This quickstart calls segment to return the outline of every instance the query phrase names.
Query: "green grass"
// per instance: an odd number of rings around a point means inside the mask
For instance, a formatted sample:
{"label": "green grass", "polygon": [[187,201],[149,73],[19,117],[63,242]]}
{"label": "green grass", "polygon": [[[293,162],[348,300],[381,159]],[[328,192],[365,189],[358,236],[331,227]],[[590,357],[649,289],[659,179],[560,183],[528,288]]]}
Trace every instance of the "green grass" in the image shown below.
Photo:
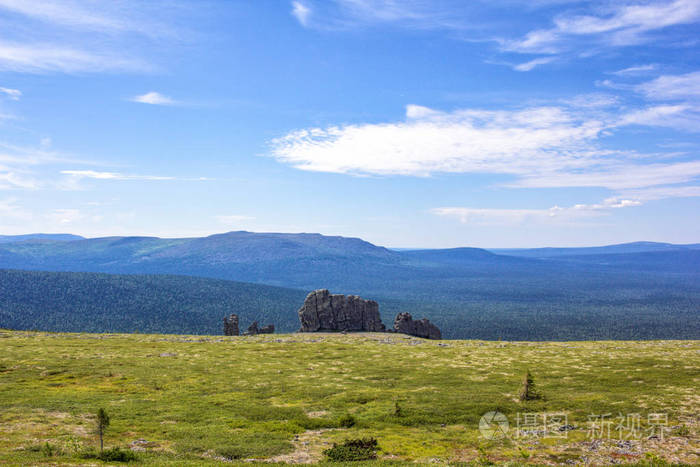
{"label": "green grass", "polygon": [[[380,449],[376,464],[409,461],[547,463],[596,459],[600,462],[698,462],[698,414],[700,410],[700,341],[588,342],[539,342],[427,341],[394,334],[317,334],[240,337],[92,334],[60,334],[0,331],[0,464],[75,464],[100,462],[80,455],[99,445],[94,430],[94,412],[104,406],[112,420],[105,437],[105,448],[136,446],[139,465],[201,465],[249,459],[323,461],[323,451],[349,439],[376,438]],[[652,412],[667,412],[669,429],[664,440],[639,440],[623,449],[611,440],[593,448],[587,438],[590,414],[641,413],[643,428]],[[564,412],[574,427],[563,439],[539,437],[484,439],[477,428],[482,414],[492,410],[503,412],[514,426],[517,413]],[[543,398],[521,403],[517,399],[524,374],[529,369]]]}

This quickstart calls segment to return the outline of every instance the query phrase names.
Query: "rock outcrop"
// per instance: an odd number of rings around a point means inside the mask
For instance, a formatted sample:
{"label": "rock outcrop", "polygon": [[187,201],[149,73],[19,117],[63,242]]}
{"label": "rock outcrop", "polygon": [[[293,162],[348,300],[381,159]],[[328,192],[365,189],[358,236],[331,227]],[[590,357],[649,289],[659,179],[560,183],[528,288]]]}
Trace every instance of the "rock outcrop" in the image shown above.
{"label": "rock outcrop", "polygon": [[441,333],[440,329],[425,318],[414,321],[410,313],[405,312],[397,314],[394,324],[394,328],[395,332],[401,333],[423,338],[434,339],[441,339]]}
{"label": "rock outcrop", "polygon": [[258,322],[254,321],[248,328],[244,335],[270,334],[273,334],[275,329],[273,323],[262,327],[258,327]]}
{"label": "rock outcrop", "polygon": [[223,322],[223,330],[225,336],[239,336],[239,320],[237,314],[232,314],[228,317],[224,317]]}
{"label": "rock outcrop", "polygon": [[381,320],[377,302],[370,300],[366,300],[354,295],[347,296],[338,294],[330,294],[328,290],[322,289],[309,293],[298,313],[301,324],[300,332],[341,331],[356,331],[379,332],[385,331],[385,327]]}

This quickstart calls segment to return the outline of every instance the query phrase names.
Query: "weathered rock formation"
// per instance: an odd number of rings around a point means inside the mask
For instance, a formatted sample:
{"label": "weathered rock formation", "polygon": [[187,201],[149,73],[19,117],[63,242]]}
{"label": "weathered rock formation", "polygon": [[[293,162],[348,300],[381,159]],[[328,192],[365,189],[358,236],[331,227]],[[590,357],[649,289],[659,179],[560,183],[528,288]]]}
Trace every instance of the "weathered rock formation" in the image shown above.
{"label": "weathered rock formation", "polygon": [[438,327],[431,323],[425,318],[414,321],[410,313],[405,312],[397,314],[394,324],[394,328],[395,332],[401,333],[423,338],[434,339],[441,339],[441,332]]}
{"label": "weathered rock formation", "polygon": [[258,327],[258,322],[254,321],[248,328],[244,335],[270,334],[273,334],[275,329],[273,323],[262,327]]}
{"label": "weathered rock formation", "polygon": [[347,296],[338,294],[330,294],[328,290],[322,289],[309,293],[298,313],[301,324],[300,332],[335,331],[357,331],[380,332],[385,331],[385,327],[381,320],[377,302],[370,300],[366,300],[354,295]]}
{"label": "weathered rock formation", "polygon": [[223,330],[225,336],[239,336],[239,320],[237,314],[232,314],[228,317],[224,317],[223,322]]}

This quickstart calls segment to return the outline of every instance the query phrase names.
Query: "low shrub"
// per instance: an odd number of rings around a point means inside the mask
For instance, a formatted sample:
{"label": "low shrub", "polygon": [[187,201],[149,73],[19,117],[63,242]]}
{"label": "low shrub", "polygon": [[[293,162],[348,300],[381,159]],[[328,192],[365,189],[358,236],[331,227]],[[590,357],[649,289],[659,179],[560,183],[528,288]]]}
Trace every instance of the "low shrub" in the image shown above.
{"label": "low shrub", "polygon": [[129,462],[137,460],[137,456],[133,451],[116,447],[104,450],[97,455],[97,458],[104,461],[113,462]]}
{"label": "low shrub", "polygon": [[339,418],[338,423],[339,426],[345,428],[349,428],[355,425],[356,423],[356,419],[350,414],[345,414]]}
{"label": "low shrub", "polygon": [[235,446],[230,446],[228,447],[224,447],[216,449],[216,454],[229,460],[235,460],[243,458],[245,456],[245,452],[242,448]]}
{"label": "low shrub", "polygon": [[329,461],[338,462],[359,461],[376,459],[379,447],[376,438],[365,438],[363,439],[354,439],[348,440],[339,445],[334,443],[333,447],[324,451],[324,455],[327,457]]}

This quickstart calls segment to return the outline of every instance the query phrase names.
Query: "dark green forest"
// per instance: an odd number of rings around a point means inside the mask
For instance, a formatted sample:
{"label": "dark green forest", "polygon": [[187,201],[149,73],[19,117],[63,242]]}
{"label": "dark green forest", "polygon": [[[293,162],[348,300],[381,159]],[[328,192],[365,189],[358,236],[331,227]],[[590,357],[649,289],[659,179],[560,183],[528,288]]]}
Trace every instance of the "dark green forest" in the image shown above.
{"label": "dark green forest", "polygon": [[[397,312],[408,311],[418,318],[426,316],[441,328],[445,338],[524,340],[655,339],[700,339],[699,303],[700,289],[695,276],[650,274],[635,275],[588,272],[559,278],[534,276],[516,278],[494,274],[446,279],[431,285],[419,280],[408,281],[402,285],[403,293],[392,293],[364,295],[379,301],[383,322],[390,328]],[[296,312],[303,302],[307,291],[206,278],[165,275],[120,275],[84,273],[0,270],[0,328],[60,331],[220,334],[223,315],[238,313],[243,330],[254,320],[274,324],[279,332],[295,332],[299,326]]]}
{"label": "dark green forest", "polygon": [[238,313],[243,331],[254,319],[264,324],[272,323],[288,333],[299,328],[296,312],[306,295],[303,291],[214,279],[163,275],[116,275],[104,274],[0,270],[0,328],[31,330],[77,332],[175,333],[188,334],[222,334],[222,317],[231,313]]}

